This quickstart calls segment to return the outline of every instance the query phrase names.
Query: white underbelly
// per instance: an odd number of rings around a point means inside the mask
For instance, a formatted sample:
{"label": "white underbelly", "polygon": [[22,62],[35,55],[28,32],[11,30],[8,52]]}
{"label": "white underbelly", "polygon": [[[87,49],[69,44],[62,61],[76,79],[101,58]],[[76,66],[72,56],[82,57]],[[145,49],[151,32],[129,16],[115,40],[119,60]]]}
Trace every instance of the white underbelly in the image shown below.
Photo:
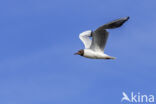
{"label": "white underbelly", "polygon": [[101,52],[95,52],[91,50],[86,50],[84,53],[84,57],[95,59],[105,59],[105,58],[109,56]]}

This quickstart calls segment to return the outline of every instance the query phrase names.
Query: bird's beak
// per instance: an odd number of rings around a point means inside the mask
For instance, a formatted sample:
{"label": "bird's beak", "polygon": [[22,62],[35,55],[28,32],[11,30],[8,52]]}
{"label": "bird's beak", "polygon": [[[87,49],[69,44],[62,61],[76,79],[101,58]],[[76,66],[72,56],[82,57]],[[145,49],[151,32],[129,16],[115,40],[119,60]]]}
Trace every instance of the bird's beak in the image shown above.
{"label": "bird's beak", "polygon": [[78,52],[77,52],[75,53],[74,54],[74,55],[78,55]]}

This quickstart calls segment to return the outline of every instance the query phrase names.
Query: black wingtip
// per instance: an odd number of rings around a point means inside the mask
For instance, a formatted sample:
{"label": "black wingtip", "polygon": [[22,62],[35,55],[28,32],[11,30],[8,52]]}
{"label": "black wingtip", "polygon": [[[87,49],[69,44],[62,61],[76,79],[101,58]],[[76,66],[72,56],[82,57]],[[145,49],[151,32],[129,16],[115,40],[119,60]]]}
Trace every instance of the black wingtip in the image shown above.
{"label": "black wingtip", "polygon": [[127,18],[126,16],[126,20],[130,19],[129,15]]}

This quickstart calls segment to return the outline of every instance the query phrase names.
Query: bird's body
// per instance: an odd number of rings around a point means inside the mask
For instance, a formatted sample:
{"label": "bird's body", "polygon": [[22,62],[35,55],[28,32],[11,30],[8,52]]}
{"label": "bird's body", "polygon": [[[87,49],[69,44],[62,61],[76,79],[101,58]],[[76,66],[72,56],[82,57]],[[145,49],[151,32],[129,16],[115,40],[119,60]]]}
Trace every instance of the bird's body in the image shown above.
{"label": "bird's body", "polygon": [[[98,28],[94,31],[89,30],[81,33],[79,36],[80,39],[83,43],[85,47],[85,49],[81,50],[74,54],[77,54],[87,58],[96,59],[115,59],[115,57],[110,56],[104,53],[104,50],[109,34],[107,31],[107,29],[111,29],[119,27],[130,18],[128,17],[124,18],[122,18],[109,23],[102,26]],[[92,40],[89,38],[92,37]]]}
{"label": "bird's body", "polygon": [[115,58],[108,55],[103,52],[98,51],[94,51],[91,49],[84,49],[84,55],[83,56],[87,58],[96,59],[115,59]]}

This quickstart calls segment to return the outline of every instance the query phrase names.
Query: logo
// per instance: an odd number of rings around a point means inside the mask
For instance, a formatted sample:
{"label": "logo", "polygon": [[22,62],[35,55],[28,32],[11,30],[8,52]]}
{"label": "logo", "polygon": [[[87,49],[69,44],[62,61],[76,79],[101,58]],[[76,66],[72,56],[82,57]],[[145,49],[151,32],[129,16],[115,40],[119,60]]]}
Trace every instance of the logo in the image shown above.
{"label": "logo", "polygon": [[121,100],[121,102],[128,101],[126,102],[137,103],[154,103],[154,95],[150,94],[151,95],[142,94],[139,92],[137,93],[131,92],[128,97],[128,93],[127,95],[124,91],[122,94],[123,96]]}

